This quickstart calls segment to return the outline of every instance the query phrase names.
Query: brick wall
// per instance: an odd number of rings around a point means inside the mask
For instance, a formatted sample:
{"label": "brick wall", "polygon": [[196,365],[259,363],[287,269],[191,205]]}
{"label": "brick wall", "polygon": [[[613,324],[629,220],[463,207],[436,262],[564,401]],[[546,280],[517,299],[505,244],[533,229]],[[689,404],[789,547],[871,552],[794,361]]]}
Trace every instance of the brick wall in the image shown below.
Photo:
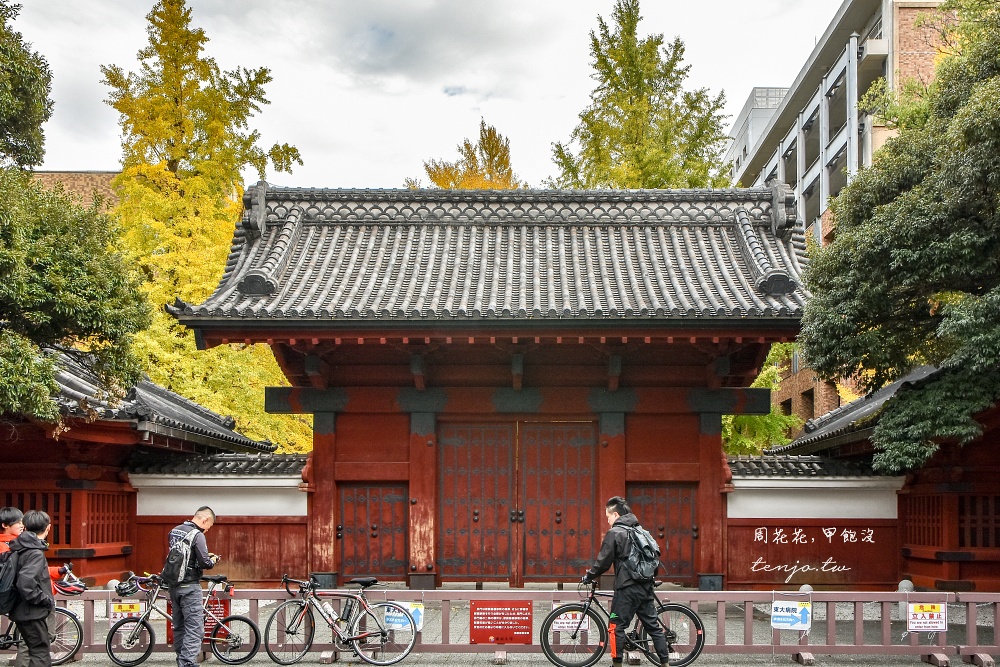
{"label": "brick wall", "polygon": [[[784,376],[779,387],[772,395],[773,404],[784,407],[783,411],[796,415],[805,420],[821,416],[840,406],[840,398],[834,383],[821,381],[816,376],[814,371],[803,366],[797,373],[789,373]],[[800,434],[801,430],[790,435],[794,437]]]}
{"label": "brick wall", "polygon": [[920,17],[929,15],[937,3],[931,2],[902,2],[894,4],[895,22],[895,53],[894,66],[897,86],[905,79],[915,79],[928,84],[933,78],[936,57],[938,53],[939,35],[933,27],[928,25],[917,26]]}
{"label": "brick wall", "polygon": [[106,208],[112,206],[118,201],[111,184],[112,179],[120,172],[112,171],[80,171],[76,172],[64,171],[37,171],[33,174],[35,179],[49,189],[60,183],[68,193],[77,197],[87,206],[91,203],[95,192],[105,198]]}

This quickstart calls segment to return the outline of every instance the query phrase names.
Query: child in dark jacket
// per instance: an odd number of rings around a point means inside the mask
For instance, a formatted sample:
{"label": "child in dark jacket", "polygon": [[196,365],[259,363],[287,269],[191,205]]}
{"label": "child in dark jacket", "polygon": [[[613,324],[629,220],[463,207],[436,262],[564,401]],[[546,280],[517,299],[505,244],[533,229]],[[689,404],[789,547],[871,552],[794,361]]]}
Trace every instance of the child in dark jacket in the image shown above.
{"label": "child in dark jacket", "polygon": [[51,661],[48,629],[46,620],[55,605],[48,565],[44,553],[48,546],[45,540],[49,532],[51,519],[44,511],[29,511],[23,517],[24,530],[17,538],[9,543],[10,551],[18,556],[16,584],[19,600],[9,616],[15,622],[28,650],[28,667],[50,667]]}

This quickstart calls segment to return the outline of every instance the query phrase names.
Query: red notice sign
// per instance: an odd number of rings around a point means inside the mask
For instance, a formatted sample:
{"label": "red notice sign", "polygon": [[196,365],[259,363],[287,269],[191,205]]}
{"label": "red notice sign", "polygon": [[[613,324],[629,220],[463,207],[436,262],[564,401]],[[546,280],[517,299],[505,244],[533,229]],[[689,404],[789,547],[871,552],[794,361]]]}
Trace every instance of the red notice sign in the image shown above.
{"label": "red notice sign", "polygon": [[[220,619],[230,615],[231,611],[231,599],[220,599],[217,594],[213,594],[208,603],[208,609]],[[203,643],[208,643],[215,628],[218,623],[213,617],[206,613],[204,621],[204,638]],[[172,623],[166,623],[167,637],[167,643],[173,645],[173,628]],[[172,604],[168,598],[167,605],[167,613],[172,616]],[[225,637],[227,633],[223,629],[219,635]]]}
{"label": "red notice sign", "polygon": [[532,644],[532,604],[531,600],[519,601],[475,601],[470,601],[470,644]]}

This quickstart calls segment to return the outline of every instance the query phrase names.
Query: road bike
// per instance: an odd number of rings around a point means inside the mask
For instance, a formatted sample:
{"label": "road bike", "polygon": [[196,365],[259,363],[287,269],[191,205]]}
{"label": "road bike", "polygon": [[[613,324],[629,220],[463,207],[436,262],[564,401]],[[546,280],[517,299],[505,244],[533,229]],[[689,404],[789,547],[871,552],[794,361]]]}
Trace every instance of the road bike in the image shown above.
{"label": "road bike", "polygon": [[[581,597],[586,597],[585,602],[564,604],[553,609],[543,621],[540,632],[540,641],[543,652],[550,662],[561,667],[587,667],[598,662],[606,651],[608,639],[609,612],[598,598],[613,598],[613,592],[598,592],[596,581],[589,585],[580,584]],[[656,612],[665,635],[670,652],[669,665],[673,667],[683,667],[692,663],[700,654],[704,646],[704,628],[700,617],[689,607],[676,603],[658,601]],[[626,633],[625,651],[638,651],[654,664],[660,664],[653,642],[637,618],[635,624]]]}
{"label": "road bike", "polygon": [[[146,601],[145,609],[137,616],[131,616],[119,620],[111,627],[106,640],[106,650],[113,662],[122,667],[133,667],[145,661],[152,652],[155,645],[155,634],[149,620],[154,612],[172,624],[172,617],[156,603],[166,599],[166,588],[159,576],[154,574],[140,577],[131,572],[129,578],[116,586],[116,592],[120,598],[133,597],[142,592]],[[231,615],[219,618],[211,607],[211,600],[219,598],[215,589],[221,586],[226,593],[232,592],[233,586],[225,575],[201,576],[202,581],[210,582],[204,594],[203,606],[207,618],[215,621],[213,628],[205,638],[209,643],[213,654],[222,662],[228,664],[243,664],[255,657],[260,645],[260,631],[250,618],[238,615]]]}
{"label": "road bike", "polygon": [[[51,661],[53,665],[61,665],[71,660],[79,650],[82,644],[83,633],[82,624],[74,613],[65,608],[55,607],[47,620],[49,632]],[[63,578],[55,582],[55,588],[61,595],[80,595],[86,588],[82,581],[72,573],[72,563],[65,563],[66,572]],[[14,622],[9,621],[6,627],[0,635],[0,650],[17,649],[22,642],[20,635]]]}
{"label": "road bike", "polygon": [[[370,603],[363,591],[379,583],[375,577],[353,578],[347,585],[361,588],[357,593],[346,591],[331,591],[323,595],[343,600],[343,607],[339,615],[329,601],[319,599],[316,592],[319,586],[315,580],[303,581],[292,579],[285,574],[282,579],[286,592],[297,598],[281,603],[268,619],[265,629],[265,649],[272,660],[281,665],[291,665],[302,659],[312,646],[315,636],[315,613],[331,628],[336,646],[343,651],[351,651],[367,663],[375,665],[390,665],[399,662],[411,652],[416,638],[416,625],[407,608],[393,602]],[[299,586],[296,594],[291,591],[290,583]]]}

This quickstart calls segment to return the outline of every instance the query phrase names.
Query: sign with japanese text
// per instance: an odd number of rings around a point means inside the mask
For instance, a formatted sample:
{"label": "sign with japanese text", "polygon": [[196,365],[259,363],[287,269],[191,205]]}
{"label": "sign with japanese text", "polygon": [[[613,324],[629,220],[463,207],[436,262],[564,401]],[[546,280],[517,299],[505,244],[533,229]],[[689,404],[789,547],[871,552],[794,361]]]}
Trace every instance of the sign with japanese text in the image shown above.
{"label": "sign with japanese text", "polygon": [[109,621],[116,621],[124,618],[140,616],[145,611],[146,601],[133,601],[131,602],[115,602],[110,604]]}
{"label": "sign with japanese text", "polygon": [[[414,627],[414,632],[421,632],[423,628],[424,612],[424,603],[420,602],[407,602],[405,603],[400,603],[410,614],[413,620]],[[385,622],[388,629],[396,629],[401,630],[406,629],[409,625],[409,620],[402,614],[390,608],[386,608],[385,617]]]}
{"label": "sign with japanese text", "polygon": [[938,603],[908,603],[907,630],[911,632],[947,632],[947,605]]}
{"label": "sign with japanese text", "polygon": [[[563,613],[553,620],[550,630],[564,632],[589,631],[589,617],[585,615],[580,611],[572,611]],[[553,603],[553,610],[561,605],[563,603]]]}
{"label": "sign with japanese text", "polygon": [[776,629],[810,630],[811,626],[812,614],[810,601],[773,601],[771,612],[771,626]]}
{"label": "sign with japanese text", "polygon": [[519,601],[484,601],[472,600],[470,604],[470,644],[532,644],[532,604],[531,600]]}

